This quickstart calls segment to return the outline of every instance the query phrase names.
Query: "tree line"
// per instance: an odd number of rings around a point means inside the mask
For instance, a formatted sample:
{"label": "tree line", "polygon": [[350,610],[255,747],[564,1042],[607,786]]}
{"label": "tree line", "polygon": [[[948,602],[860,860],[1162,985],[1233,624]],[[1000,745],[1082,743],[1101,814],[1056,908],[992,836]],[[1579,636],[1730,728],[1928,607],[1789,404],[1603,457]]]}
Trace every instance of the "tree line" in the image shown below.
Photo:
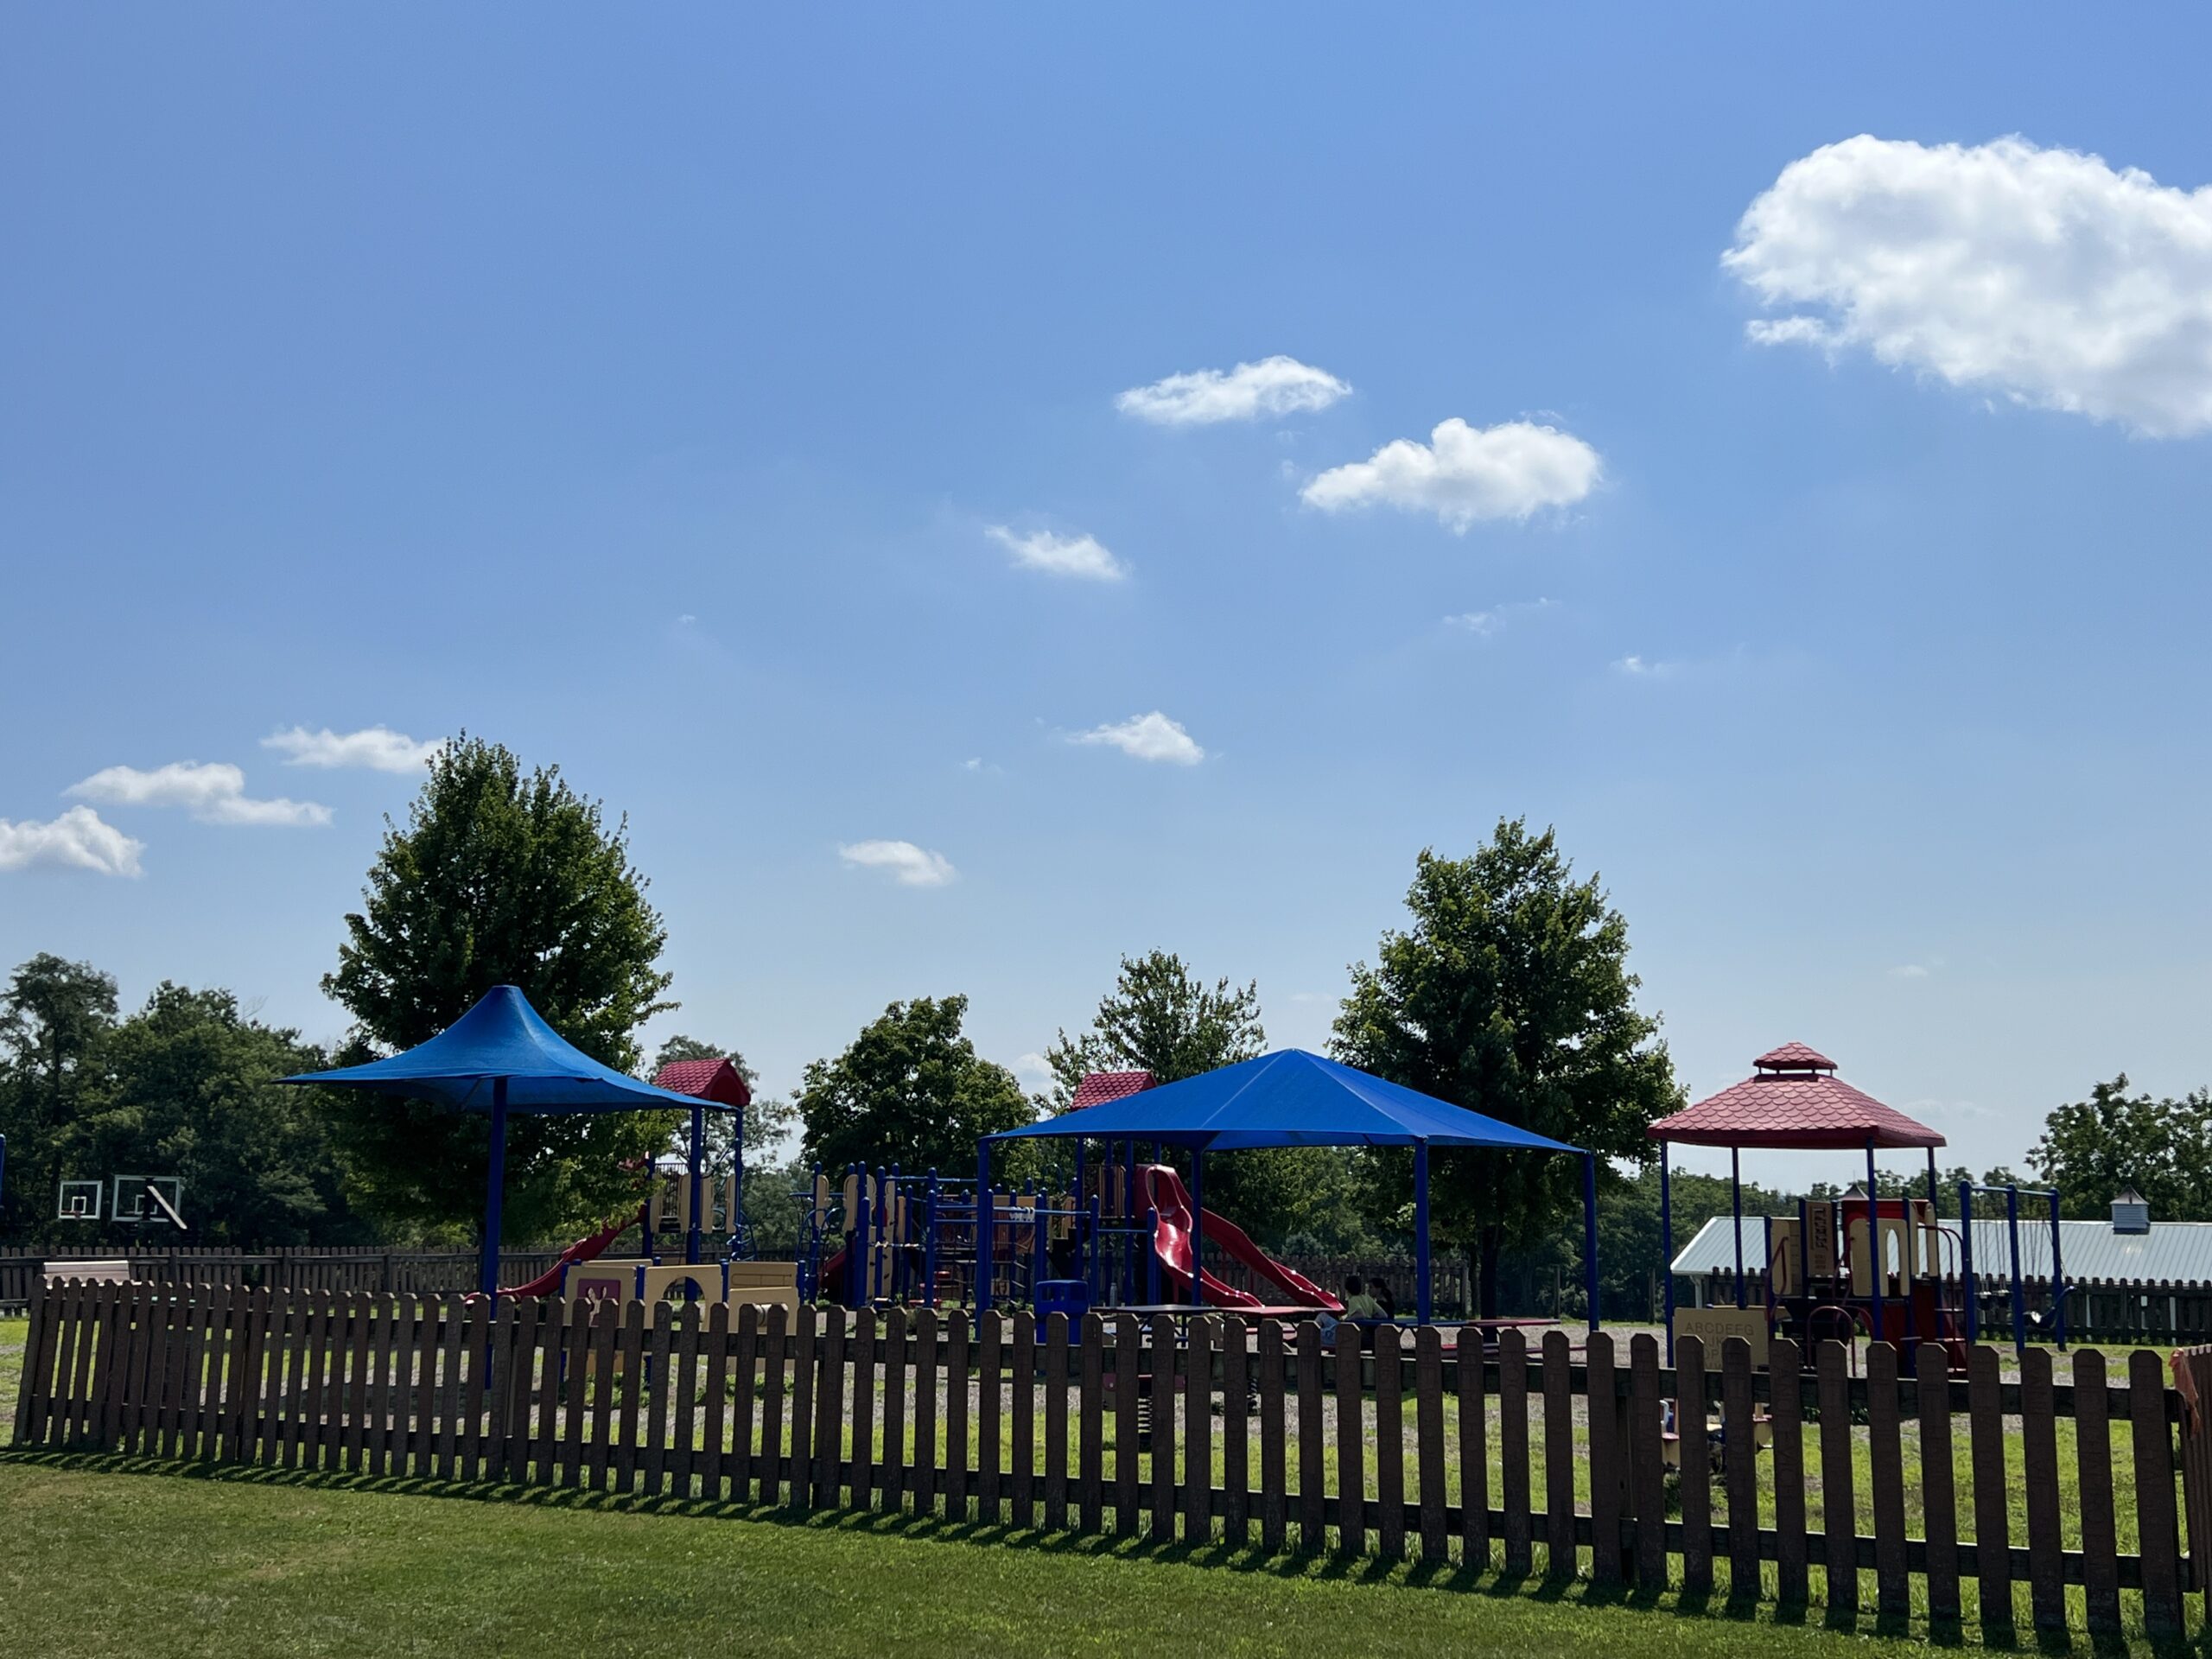
{"label": "tree line", "polygon": [[[0,998],[0,1125],[10,1154],[0,1234],[47,1233],[58,1181],[156,1173],[182,1178],[198,1242],[241,1244],[467,1243],[478,1227],[488,1143],[486,1117],[421,1103],[276,1085],[279,1076],[397,1052],[443,1030],[493,983],[517,983],[555,1028],[595,1059],[642,1075],[673,1058],[728,1055],[752,1077],[738,1047],[677,1035],[645,1059],[641,1028],[676,1006],[661,959],[667,931],[629,854],[627,823],[498,744],[464,734],[439,752],[404,819],[386,830],[323,988],[353,1022],[330,1052],[258,1019],[228,992],[162,982],[137,1010],[121,1012],[114,980],[92,966],[41,954],[18,966]],[[1684,1100],[1655,1014],[1639,1007],[1625,922],[1594,876],[1577,877],[1552,831],[1504,819],[1471,855],[1419,854],[1402,918],[1351,971],[1329,1046],[1344,1062],[1490,1116],[1601,1154],[1600,1257],[1607,1304],[1643,1307],[1658,1253],[1657,1182],[1644,1129]],[[1267,1048],[1256,982],[1202,978],[1171,950],[1127,957],[1089,1022],[1049,1046],[1049,1083],[1033,1096],[967,1038],[965,996],[920,995],[892,1003],[841,1052],[810,1063],[789,1099],[757,1097],[743,1124],[746,1206],[762,1249],[790,1249],[800,1218],[792,1191],[817,1163],[971,1172],[978,1138],[1065,1109],[1084,1074],[1096,1069],[1145,1070],[1166,1084],[1258,1055]],[[1237,1153],[1209,1160],[1206,1199],[1278,1252],[1363,1254],[1403,1249],[1411,1230],[1410,1156],[1400,1150],[1301,1147]],[[2165,1217],[2212,1214],[2212,1097],[2131,1095],[2124,1076],[2051,1114],[2028,1167],[2067,1191],[2068,1214],[2099,1214],[2119,1185],[2134,1185]],[[1470,1261],[1484,1308],[1497,1306],[1502,1285],[1580,1281],[1579,1160],[1486,1150],[1440,1148],[1432,1157],[1433,1236]],[[506,1209],[510,1240],[565,1239],[634,1206],[651,1160],[677,1146],[684,1113],[517,1117],[510,1126]],[[1070,1179],[1065,1147],[1033,1140],[1008,1151],[1000,1176],[1050,1187]],[[1727,1206],[1726,1183],[1682,1173],[1674,1181],[1678,1242]],[[725,1172],[741,1147],[721,1119],[710,1128],[709,1162]],[[1795,1199],[1747,1188],[1747,1213],[1781,1212]]]}

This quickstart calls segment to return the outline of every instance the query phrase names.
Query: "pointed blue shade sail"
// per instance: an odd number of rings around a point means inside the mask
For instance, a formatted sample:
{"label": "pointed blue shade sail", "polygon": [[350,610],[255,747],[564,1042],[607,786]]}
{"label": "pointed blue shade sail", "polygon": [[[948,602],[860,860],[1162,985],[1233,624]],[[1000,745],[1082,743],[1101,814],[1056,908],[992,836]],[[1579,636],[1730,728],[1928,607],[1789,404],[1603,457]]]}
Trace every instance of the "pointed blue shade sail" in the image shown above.
{"label": "pointed blue shade sail", "polygon": [[1078,1136],[1100,1140],[1134,1139],[1204,1151],[1319,1145],[1471,1147],[1579,1154],[1584,1150],[1484,1116],[1305,1051],[1281,1051],[990,1136],[991,1140]]}
{"label": "pointed blue shade sail", "polygon": [[427,1100],[462,1109],[491,1110],[494,1079],[506,1079],[506,1109],[543,1115],[683,1109],[733,1109],[653,1087],[589,1058],[556,1033],[535,1010],[517,986],[494,986],[467,1014],[436,1036],[397,1056],[366,1064],[287,1077],[283,1083],[354,1088]]}

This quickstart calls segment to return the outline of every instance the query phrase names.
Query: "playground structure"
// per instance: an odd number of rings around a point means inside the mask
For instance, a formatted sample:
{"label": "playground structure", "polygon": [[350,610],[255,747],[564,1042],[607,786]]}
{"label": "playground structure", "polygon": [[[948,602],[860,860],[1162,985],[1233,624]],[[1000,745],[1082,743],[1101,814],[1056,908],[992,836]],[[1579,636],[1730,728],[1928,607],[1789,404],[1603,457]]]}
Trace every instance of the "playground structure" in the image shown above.
{"label": "playground structure", "polygon": [[[1940,1347],[1948,1370],[1963,1374],[1977,1332],[1972,1219],[1975,1193],[2000,1195],[2006,1205],[2013,1338],[2025,1351],[2019,1203],[2024,1195],[2047,1203],[2056,1343],[2065,1347],[2064,1291],[2059,1261],[2058,1192],[1960,1185],[1956,1225],[1943,1221],[1936,1153],[1945,1137],[1840,1080],[1834,1060],[1794,1041],[1757,1058],[1754,1076],[1651,1126],[1648,1133],[1659,1144],[1665,1318],[1669,1363],[1676,1333],[1698,1335],[1710,1344],[1742,1337],[1762,1366],[1770,1338],[1786,1335],[1802,1345],[1832,1338],[1853,1346],[1860,1338],[1894,1344],[1908,1365],[1925,1344]],[[1669,1147],[1677,1143],[1729,1148],[1735,1262],[1733,1306],[1678,1310],[1675,1304]],[[1740,1173],[1744,1148],[1862,1150],[1865,1185],[1837,1198],[1801,1199],[1795,1216],[1761,1217],[1754,1272],[1747,1273]],[[1897,1149],[1923,1150],[1927,1155],[1927,1196],[1879,1196],[1877,1153]]]}
{"label": "playground structure", "polygon": [[1334,1313],[1340,1308],[1336,1297],[1265,1253],[1239,1227],[1216,1214],[1193,1224],[1193,1199],[1176,1171],[1165,1162],[1090,1164],[1078,1159],[1075,1193],[994,1187],[989,1197],[989,1284],[979,1296],[976,1183],[851,1167],[836,1185],[819,1168],[796,1196],[803,1205],[798,1281],[808,1298],[853,1306],[1020,1304],[1077,1315],[1094,1307],[1161,1305],[1165,1297],[1190,1301],[1193,1233],[1237,1263],[1268,1298],[1230,1285],[1206,1268],[1198,1269],[1206,1306],[1241,1310],[1269,1307]]}

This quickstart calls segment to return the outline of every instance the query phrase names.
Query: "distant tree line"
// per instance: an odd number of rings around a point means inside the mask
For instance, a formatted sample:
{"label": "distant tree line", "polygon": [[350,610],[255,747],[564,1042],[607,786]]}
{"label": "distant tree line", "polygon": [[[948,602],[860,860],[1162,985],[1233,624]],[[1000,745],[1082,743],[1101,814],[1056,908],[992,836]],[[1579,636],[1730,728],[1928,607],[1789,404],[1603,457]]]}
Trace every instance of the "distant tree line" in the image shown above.
{"label": "distant tree line", "polygon": [[[398,1052],[442,1031],[495,983],[517,983],[557,1031],[599,1060],[645,1076],[671,1059],[725,1056],[755,1079],[737,1046],[674,1035],[646,1063],[641,1028],[675,1007],[660,960],[667,931],[629,857],[626,823],[500,746],[464,734],[438,753],[404,823],[390,823],[323,988],[353,1020],[332,1053],[257,1019],[227,991],[162,983],[136,1011],[119,1010],[115,981],[90,965],[41,954],[16,968],[0,998],[0,1128],[10,1146],[0,1234],[49,1235],[57,1182],[135,1173],[180,1176],[198,1243],[468,1243],[479,1225],[488,1141],[485,1117],[396,1099],[278,1086],[277,1077]],[[1643,1308],[1660,1257],[1657,1175],[1644,1129],[1683,1099],[1655,1014],[1638,1007],[1625,923],[1594,877],[1577,878],[1552,832],[1507,819],[1470,855],[1419,855],[1402,925],[1382,931],[1373,962],[1356,963],[1329,1046],[1344,1062],[1516,1126],[1601,1153],[1600,1294],[1615,1313]],[[893,1002],[840,1052],[810,1063],[789,1100],[758,1096],[743,1122],[744,1201],[759,1244],[772,1252],[796,1243],[806,1172],[854,1163],[968,1174],[979,1138],[1065,1109],[1087,1071],[1141,1069],[1166,1084],[1256,1056],[1267,1049],[1257,982],[1203,978],[1170,950],[1127,957],[1089,1021],[1049,1045],[1049,1083],[1033,1096],[965,1035],[966,997],[924,995]],[[1301,1147],[1240,1152],[1208,1160],[1206,1200],[1277,1252],[1357,1255],[1406,1249],[1412,1230],[1410,1159],[1402,1150]],[[1432,1160],[1433,1241],[1465,1255],[1486,1310],[1549,1280],[1580,1291],[1580,1168],[1571,1158],[1441,1148]],[[2120,1185],[2134,1185],[2164,1217],[2212,1216],[2212,1095],[2154,1100],[2120,1078],[2051,1113],[2028,1166],[2066,1190],[2068,1214],[2098,1215]],[[517,1117],[510,1126],[505,1213],[510,1243],[569,1237],[634,1207],[654,1156],[681,1147],[686,1113]],[[1729,1204],[1724,1179],[1679,1172],[1672,1183],[1677,1247]],[[1014,1142],[998,1174],[1051,1188],[1072,1178],[1065,1142]],[[725,1173],[741,1148],[727,1118],[710,1117],[709,1166]],[[1746,1213],[1784,1213],[1795,1198],[1747,1186]],[[1910,1177],[1884,1171],[1883,1191],[1916,1189]]]}

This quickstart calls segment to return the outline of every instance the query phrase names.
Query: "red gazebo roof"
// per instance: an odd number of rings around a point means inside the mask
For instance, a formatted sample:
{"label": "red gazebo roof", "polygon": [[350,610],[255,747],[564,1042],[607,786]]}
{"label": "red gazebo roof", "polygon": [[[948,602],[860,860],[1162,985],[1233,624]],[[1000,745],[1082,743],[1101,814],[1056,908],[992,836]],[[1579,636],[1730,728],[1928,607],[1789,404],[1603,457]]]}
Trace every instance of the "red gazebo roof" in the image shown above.
{"label": "red gazebo roof", "polygon": [[1666,1142],[1722,1147],[1797,1149],[1929,1148],[1946,1145],[1945,1136],[1835,1077],[1834,1062],[1802,1044],[1790,1042],[1758,1058],[1756,1075],[1649,1126],[1648,1138]]}
{"label": "red gazebo roof", "polygon": [[653,1086],[671,1092],[690,1096],[741,1110],[750,1104],[750,1090],[742,1075],[728,1058],[672,1061],[662,1066],[653,1077]]}
{"label": "red gazebo roof", "polygon": [[1080,1109],[1141,1092],[1154,1086],[1154,1075],[1148,1071],[1095,1071],[1085,1075],[1080,1082],[1069,1109]]}

